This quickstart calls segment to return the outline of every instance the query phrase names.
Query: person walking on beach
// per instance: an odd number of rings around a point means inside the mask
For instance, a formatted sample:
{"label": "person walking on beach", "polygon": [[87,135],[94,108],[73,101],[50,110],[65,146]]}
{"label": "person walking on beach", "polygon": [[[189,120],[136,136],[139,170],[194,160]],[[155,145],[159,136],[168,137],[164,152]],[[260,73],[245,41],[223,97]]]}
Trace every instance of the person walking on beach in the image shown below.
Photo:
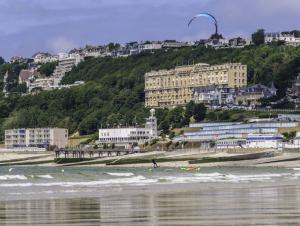
{"label": "person walking on beach", "polygon": [[158,168],[158,167],[157,163],[155,159],[152,159],[153,166],[154,168]]}

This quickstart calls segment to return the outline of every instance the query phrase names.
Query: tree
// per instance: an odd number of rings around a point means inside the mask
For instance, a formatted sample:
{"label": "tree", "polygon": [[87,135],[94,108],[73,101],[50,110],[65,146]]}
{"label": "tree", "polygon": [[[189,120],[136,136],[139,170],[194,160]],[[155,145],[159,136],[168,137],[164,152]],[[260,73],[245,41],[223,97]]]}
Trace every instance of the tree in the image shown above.
{"label": "tree", "polygon": [[252,39],[253,43],[257,46],[261,45],[265,43],[265,33],[264,29],[258,29],[260,30],[256,30],[258,31],[252,34]]}
{"label": "tree", "polygon": [[196,104],[194,110],[194,119],[198,122],[203,121],[206,115],[207,108],[206,108],[204,104]]}
{"label": "tree", "polygon": [[121,46],[120,45],[119,43],[109,43],[108,47],[110,51],[117,49]]}
{"label": "tree", "polygon": [[161,122],[159,126],[159,129],[163,131],[163,133],[168,133],[169,131],[170,126],[168,122],[168,121],[165,120]]}
{"label": "tree", "polygon": [[38,70],[38,72],[42,73],[41,74],[46,76],[47,77],[51,76],[53,73],[55,69],[58,64],[58,62],[50,62],[48,63],[42,64]]}
{"label": "tree", "polygon": [[5,61],[1,56],[0,58],[0,65],[4,64],[5,62]]}
{"label": "tree", "polygon": [[192,101],[188,103],[185,110],[185,116],[188,121],[190,120],[190,119],[194,114],[195,109],[195,105],[194,101]]}

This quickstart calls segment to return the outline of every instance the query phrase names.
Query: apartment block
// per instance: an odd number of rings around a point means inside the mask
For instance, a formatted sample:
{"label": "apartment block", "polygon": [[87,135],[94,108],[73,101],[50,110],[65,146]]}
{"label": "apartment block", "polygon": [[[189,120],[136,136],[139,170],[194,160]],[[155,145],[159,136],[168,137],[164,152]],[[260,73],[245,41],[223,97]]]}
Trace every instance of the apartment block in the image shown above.
{"label": "apartment block", "polygon": [[53,74],[53,77],[60,78],[64,77],[65,73],[70,72],[74,66],[77,66],[83,59],[82,57],[76,54],[72,54],[68,55],[61,55],[59,58],[59,63],[55,70]]}
{"label": "apartment block", "polygon": [[229,88],[241,88],[247,86],[247,66],[239,63],[231,63],[220,65],[211,65],[201,63],[203,64],[198,64],[185,66],[181,66],[171,70],[167,70],[153,71],[145,74],[145,107],[161,108],[168,107],[183,106],[190,102],[193,98],[193,89],[200,87],[204,87],[213,85],[226,87]]}
{"label": "apartment block", "polygon": [[37,147],[46,148],[50,146],[56,146],[59,148],[65,148],[68,144],[68,130],[61,128],[32,128],[28,129],[21,128],[15,129],[5,130],[5,144],[6,148],[29,147]]}

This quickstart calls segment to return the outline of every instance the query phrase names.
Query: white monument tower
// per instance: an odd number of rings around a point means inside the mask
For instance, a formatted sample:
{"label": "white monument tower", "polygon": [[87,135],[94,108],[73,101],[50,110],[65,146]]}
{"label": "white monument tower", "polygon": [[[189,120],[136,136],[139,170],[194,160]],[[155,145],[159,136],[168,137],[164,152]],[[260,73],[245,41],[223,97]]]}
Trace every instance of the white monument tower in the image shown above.
{"label": "white monument tower", "polygon": [[150,129],[151,133],[150,135],[154,138],[158,136],[157,125],[157,118],[155,116],[155,109],[151,109],[150,112],[150,117],[146,119],[146,123],[145,127],[146,129]]}

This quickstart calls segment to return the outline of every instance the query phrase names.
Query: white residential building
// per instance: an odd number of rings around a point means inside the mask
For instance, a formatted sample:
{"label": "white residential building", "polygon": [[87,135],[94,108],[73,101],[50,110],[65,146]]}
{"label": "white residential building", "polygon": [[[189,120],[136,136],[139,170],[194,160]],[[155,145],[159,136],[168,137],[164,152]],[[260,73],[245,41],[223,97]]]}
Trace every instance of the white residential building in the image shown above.
{"label": "white residential building", "polygon": [[99,143],[102,144],[115,144],[121,146],[128,146],[136,143],[139,144],[143,144],[143,143],[151,141],[153,139],[157,138],[158,135],[157,130],[157,120],[155,116],[155,111],[151,109],[151,116],[147,119],[146,123],[145,128],[118,128],[100,129],[99,132]]}
{"label": "white residential building", "polygon": [[65,73],[70,72],[74,66],[76,66],[81,62],[84,60],[80,55],[76,54],[69,54],[71,55],[61,53],[59,56],[59,63],[55,70],[53,74],[53,78],[54,77],[62,79],[64,77]]}
{"label": "white residential building", "polygon": [[51,90],[50,86],[51,87],[54,86],[54,78],[50,77],[48,78],[40,78],[29,80],[27,82],[28,91],[31,92],[36,89],[47,90]]}
{"label": "white residential building", "polygon": [[276,33],[266,33],[265,36],[265,43],[270,43],[274,41],[281,41],[285,42],[286,45],[294,46],[295,47],[300,46],[300,38],[297,38],[293,35],[295,34],[291,34],[279,32],[274,32]]}
{"label": "white residential building", "polygon": [[45,148],[51,146],[56,146],[59,148],[65,148],[68,144],[68,130],[60,128],[33,128],[29,129],[15,129],[5,130],[5,144],[6,148],[10,148],[31,147],[40,147]]}
{"label": "white residential building", "polygon": [[71,71],[73,67],[78,65],[79,63],[83,61],[83,59],[80,55],[76,54],[72,54],[60,53],[59,56],[59,63],[54,72],[52,76],[47,78],[43,78],[31,79],[27,82],[27,86],[30,93],[33,89],[41,88],[39,89],[44,90],[51,90],[55,89],[68,88],[72,86],[82,85],[82,82],[74,84],[74,85],[61,86],[60,84],[62,79],[65,75],[66,73]]}
{"label": "white residential building", "polygon": [[34,55],[33,56],[34,63],[40,63],[44,64],[47,63],[54,62],[58,61],[58,56],[52,56],[51,54],[47,53],[39,53],[41,52],[37,53]]}
{"label": "white residential building", "polygon": [[28,91],[31,92],[35,90],[36,88],[36,91],[42,90],[44,91],[48,91],[52,90],[57,89],[69,88],[77,86],[83,85],[86,83],[83,81],[77,81],[73,84],[64,85],[60,85],[60,83],[61,79],[54,77],[50,77],[48,78],[39,78],[35,80],[29,80],[27,83]]}
{"label": "white residential building", "polygon": [[163,44],[158,42],[149,42],[151,43],[146,43],[139,45],[139,50],[142,51],[150,51],[155,50],[162,49]]}

